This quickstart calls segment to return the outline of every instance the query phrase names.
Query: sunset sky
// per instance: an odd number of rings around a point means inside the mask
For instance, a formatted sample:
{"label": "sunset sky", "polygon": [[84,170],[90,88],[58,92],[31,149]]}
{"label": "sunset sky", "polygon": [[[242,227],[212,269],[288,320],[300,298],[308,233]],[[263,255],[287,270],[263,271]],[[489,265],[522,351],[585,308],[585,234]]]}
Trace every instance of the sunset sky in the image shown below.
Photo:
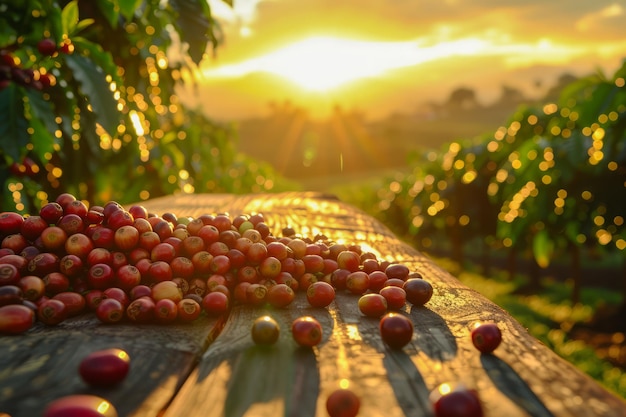
{"label": "sunset sky", "polygon": [[383,117],[393,111],[410,112],[426,101],[443,101],[454,88],[463,86],[476,89],[479,100],[486,103],[497,98],[504,84],[522,89],[529,96],[538,95],[548,87],[565,71],[581,76],[600,68],[610,75],[626,56],[626,0],[257,0],[234,0],[234,9],[219,0],[209,0],[213,13],[223,26],[224,44],[201,67],[203,77],[199,102],[210,116],[220,119],[235,119],[269,114],[269,102],[283,103],[286,99],[298,106],[307,108],[313,117],[324,117],[335,105],[361,111],[371,118]]}

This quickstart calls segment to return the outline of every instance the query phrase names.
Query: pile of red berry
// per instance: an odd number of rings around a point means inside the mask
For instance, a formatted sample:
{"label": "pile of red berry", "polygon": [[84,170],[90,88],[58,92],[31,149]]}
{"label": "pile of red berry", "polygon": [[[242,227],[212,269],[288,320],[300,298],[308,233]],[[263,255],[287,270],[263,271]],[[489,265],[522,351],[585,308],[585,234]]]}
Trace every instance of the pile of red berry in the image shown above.
{"label": "pile of red berry", "polygon": [[[422,306],[432,298],[434,288],[417,272],[411,272],[406,265],[379,260],[374,253],[363,251],[360,246],[336,243],[323,236],[312,238],[298,237],[292,229],[284,228],[282,237],[273,236],[262,214],[230,216],[226,214],[202,215],[196,218],[178,217],[171,213],[156,215],[137,204],[127,209],[115,202],[90,207],[70,194],[62,194],[54,201],[44,205],[37,215],[25,216],[12,212],[0,212],[0,334],[17,334],[25,332],[37,321],[49,325],[55,325],[70,317],[91,311],[104,323],[130,322],[162,324],[193,321],[201,315],[220,316],[227,313],[234,304],[269,305],[275,308],[285,308],[291,304],[297,291],[303,291],[311,307],[324,308],[333,302],[339,290],[358,296],[358,308],[363,315],[380,319],[380,337],[391,349],[401,349],[413,339],[413,322],[401,311],[407,304]],[[323,329],[316,319],[306,316],[294,320],[291,330],[294,339],[299,345],[311,347],[321,343]],[[280,330],[272,317],[262,316],[251,325],[251,336],[256,344],[274,344]],[[472,340],[478,350],[488,354],[500,344],[501,334],[493,323],[476,328],[472,333]],[[441,395],[434,402],[438,416],[453,415],[442,411],[448,395]],[[118,361],[123,371],[127,371],[125,361]]]}
{"label": "pile of red berry", "polygon": [[290,228],[284,228],[282,237],[273,236],[262,214],[230,216],[225,214],[203,215],[196,218],[179,218],[172,213],[150,214],[142,205],[133,205],[127,209],[115,202],[90,207],[70,194],[62,194],[55,201],[44,204],[37,215],[25,216],[12,212],[0,213],[0,333],[20,333],[29,329],[36,320],[48,325],[55,325],[70,317],[92,310],[102,322],[113,323],[122,321],[166,323],[195,320],[203,311],[210,316],[225,314],[235,302],[259,305],[268,304],[276,308],[285,308],[294,300],[296,291],[304,291],[310,304],[315,307],[326,307],[334,300],[336,291],[344,291],[360,296],[358,307],[365,315],[379,317],[391,310],[401,309],[407,301],[421,306],[432,297],[432,286],[417,273],[411,273],[405,265],[378,260],[374,253],[362,251],[360,246],[335,243],[320,235],[313,239],[296,236]]}

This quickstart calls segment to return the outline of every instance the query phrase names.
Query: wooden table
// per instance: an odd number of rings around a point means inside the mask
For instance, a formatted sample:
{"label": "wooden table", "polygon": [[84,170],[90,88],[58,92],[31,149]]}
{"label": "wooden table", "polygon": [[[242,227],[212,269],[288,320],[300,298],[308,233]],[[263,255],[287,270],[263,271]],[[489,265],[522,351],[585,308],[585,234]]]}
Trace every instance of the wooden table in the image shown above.
{"label": "wooden table", "polygon": [[[366,214],[330,196],[313,193],[288,193],[269,195],[181,195],[151,200],[143,203],[151,212],[193,216],[217,213],[240,214],[263,213],[276,236],[288,225],[304,236],[325,235],[335,241],[360,244],[383,259],[404,263],[413,271],[419,271],[435,288],[434,296],[425,307],[404,309],[415,325],[414,340],[402,350],[391,350],[380,341],[378,320],[361,316],[356,305],[357,296],[341,292],[328,308],[311,308],[301,293],[287,309],[271,310],[236,305],[227,317],[209,319],[204,316],[192,324],[162,325],[104,325],[88,314],[53,327],[37,326],[21,336],[0,336],[0,411],[15,417],[39,416],[47,403],[60,396],[77,393],[93,393],[111,401],[121,416],[153,417],[239,416],[326,416],[325,401],[330,392],[345,383],[361,397],[361,416],[433,416],[428,394],[441,383],[460,381],[478,390],[487,417],[546,416],[626,416],[626,401],[606,390],[536,340],[506,312],[460,282],[423,255],[395,237],[390,230]],[[78,361],[90,351],[117,346],[128,351],[132,361],[131,372],[120,386],[110,389],[89,389],[77,376]],[[298,349],[287,331],[292,320],[301,315],[313,315],[324,325],[324,343],[313,349]],[[493,355],[481,355],[472,345],[468,334],[475,321],[496,321],[503,331],[503,342]],[[255,346],[250,337],[251,320],[265,313],[271,314],[284,330],[277,344],[268,348]]]}

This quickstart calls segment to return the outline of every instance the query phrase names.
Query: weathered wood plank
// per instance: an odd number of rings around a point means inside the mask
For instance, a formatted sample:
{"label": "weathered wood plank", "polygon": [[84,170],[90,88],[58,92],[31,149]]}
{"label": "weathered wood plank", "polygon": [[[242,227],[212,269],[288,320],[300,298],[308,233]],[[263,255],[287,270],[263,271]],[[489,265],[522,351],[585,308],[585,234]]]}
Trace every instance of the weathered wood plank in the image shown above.
{"label": "weathered wood plank", "polygon": [[[333,332],[325,335],[325,343],[314,350],[315,357],[301,358],[285,334],[273,352],[261,351],[252,345],[248,332],[253,318],[262,312],[246,307],[236,307],[223,332],[207,352],[199,366],[186,382],[167,412],[167,416],[186,415],[231,416],[324,415],[324,398],[344,378],[363,398],[363,415],[408,416],[431,415],[427,399],[428,393],[441,383],[461,381],[479,390],[487,416],[626,416],[626,402],[606,390],[590,378],[563,360],[535,339],[505,311],[463,284],[422,254],[396,238],[390,230],[366,214],[338,200],[314,194],[287,193],[278,195],[214,196],[209,195],[179,196],[150,201],[150,208],[156,212],[169,211],[182,215],[196,216],[203,213],[226,212],[232,215],[262,212],[277,236],[286,225],[307,236],[323,234],[334,240],[360,244],[383,259],[405,263],[414,271],[418,271],[436,287],[432,300],[424,308],[408,308],[405,312],[414,322],[416,332],[413,342],[401,351],[391,351],[383,345],[377,332],[377,321],[363,317],[357,312],[355,297],[342,294],[326,312],[312,312],[331,325]],[[469,335],[472,324],[478,321],[495,321],[505,333],[503,342],[494,355],[481,355],[472,347]],[[298,308],[275,312],[284,327],[293,314],[303,314],[302,305]],[[319,375],[299,366],[304,359],[315,363]],[[295,375],[307,375],[307,388],[298,388]],[[317,397],[315,414],[303,404],[313,404],[313,397]],[[298,413],[294,411],[292,404],[298,404]]]}
{"label": "weathered wood plank", "polygon": [[[222,325],[223,319],[208,318],[203,316],[193,323],[168,325],[100,324],[93,314],[87,314],[64,321],[57,326],[51,327],[38,324],[23,335],[0,337],[0,412],[8,413],[12,417],[29,417],[41,415],[46,405],[51,401],[62,396],[81,393],[95,394],[107,399],[113,404],[122,416],[156,416],[167,404],[195,366],[199,358]],[[128,352],[131,359],[131,368],[127,377],[119,386],[105,389],[88,387],[79,377],[78,368],[80,360],[91,352],[112,347],[121,348]]]}
{"label": "weathered wood plank", "polygon": [[[487,416],[626,416],[626,402],[605,389],[543,346],[506,312],[460,282],[422,254],[397,239],[389,229],[361,211],[332,198],[313,193],[287,193],[275,195],[181,195],[151,200],[144,204],[151,212],[193,216],[225,212],[231,215],[262,212],[275,235],[288,225],[306,237],[323,234],[334,240],[360,244],[383,259],[400,262],[423,274],[435,287],[434,297],[424,308],[405,308],[416,329],[413,342],[400,351],[389,350],[379,338],[376,319],[365,318],[357,311],[356,297],[342,292],[327,309],[310,309],[300,294],[294,305],[286,309],[268,311],[282,324],[283,332],[278,345],[263,349],[253,345],[249,332],[253,319],[267,311],[245,306],[235,306],[221,334],[211,343],[222,323],[204,318],[190,325],[170,326],[101,325],[91,315],[73,319],[53,328],[39,325],[22,336],[0,336],[0,410],[14,417],[39,415],[47,402],[62,395],[91,392],[109,399],[124,416],[150,417],[160,415],[165,407],[165,416],[325,416],[325,397],[341,383],[348,383],[362,397],[362,416],[431,416],[428,393],[440,383],[461,381],[479,390]],[[84,386],[76,373],[79,359],[91,351],[114,346],[126,349],[134,360],[130,375],[120,386],[109,390],[95,390]],[[311,350],[297,349],[288,332],[290,321],[304,313],[317,317],[324,326],[324,343]],[[469,333],[474,321],[496,321],[504,332],[504,341],[494,355],[480,355],[471,344]]]}

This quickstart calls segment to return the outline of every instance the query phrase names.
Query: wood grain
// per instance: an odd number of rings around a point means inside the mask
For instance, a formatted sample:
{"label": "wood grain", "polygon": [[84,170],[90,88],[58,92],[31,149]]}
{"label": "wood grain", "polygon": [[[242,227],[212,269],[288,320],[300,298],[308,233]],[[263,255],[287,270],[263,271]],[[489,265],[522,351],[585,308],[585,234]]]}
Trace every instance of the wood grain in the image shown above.
{"label": "wood grain", "polygon": [[[0,337],[0,412],[8,413],[12,417],[27,417],[40,416],[48,402],[66,395],[77,394],[93,394],[108,399],[116,408],[121,416],[156,416],[167,404],[197,364],[200,357],[220,329],[223,319],[208,318],[204,316],[189,324],[164,325],[102,324],[90,313],[64,321],[55,327],[38,324],[26,334]],[[91,388],[82,381],[78,372],[79,361],[93,351],[112,347],[124,349],[131,357],[131,368],[127,377],[120,385],[113,388]]]}
{"label": "wood grain", "polygon": [[[389,350],[379,339],[376,319],[367,319],[358,313],[355,296],[339,294],[335,303],[322,314],[326,323],[330,320],[333,331],[323,345],[314,351],[318,374],[307,376],[320,383],[316,389],[299,389],[291,369],[299,367],[294,348],[284,338],[276,349],[284,361],[278,361],[270,354],[265,358],[251,346],[247,330],[253,317],[260,313],[241,307],[234,310],[222,334],[204,356],[200,366],[188,379],[166,415],[252,416],[301,415],[325,416],[325,397],[342,381],[347,381],[363,400],[362,414],[369,416],[431,416],[428,394],[441,383],[461,382],[479,391],[487,416],[626,416],[626,402],[559,357],[529,334],[526,329],[501,308],[467,287],[422,254],[396,238],[389,229],[363,212],[332,197],[311,193],[287,193],[277,195],[209,195],[181,196],[150,201],[149,208],[155,212],[172,211],[182,215],[196,216],[203,213],[227,212],[232,215],[263,212],[275,235],[288,225],[304,236],[325,235],[335,241],[360,244],[383,259],[404,263],[413,271],[418,271],[435,286],[435,294],[426,307],[406,309],[405,313],[412,319],[416,330],[413,342],[401,351]],[[480,355],[471,344],[469,332],[476,321],[494,321],[504,332],[503,343],[493,355]],[[310,409],[294,411],[290,404],[313,404],[310,396],[317,397],[315,415]],[[272,395],[246,398],[255,387],[266,390],[273,386]],[[294,313],[289,310],[275,312],[284,324]],[[229,398],[246,397],[236,408],[228,408]],[[239,370],[241,366],[252,368],[253,383],[247,373]],[[259,364],[250,359],[260,354]],[[233,393],[233,386],[244,393]],[[301,305],[296,311],[305,314]]]}

